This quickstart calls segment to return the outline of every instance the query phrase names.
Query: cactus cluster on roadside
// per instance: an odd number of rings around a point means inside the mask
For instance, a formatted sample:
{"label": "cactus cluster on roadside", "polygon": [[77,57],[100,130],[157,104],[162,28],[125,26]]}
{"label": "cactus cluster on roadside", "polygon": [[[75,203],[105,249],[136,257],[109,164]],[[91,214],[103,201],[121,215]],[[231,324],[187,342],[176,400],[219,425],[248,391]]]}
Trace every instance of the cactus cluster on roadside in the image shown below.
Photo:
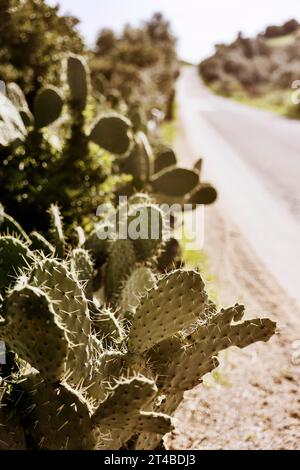
{"label": "cactus cluster on roadside", "polygon": [[154,195],[157,202],[171,205],[176,203],[181,205],[188,204],[195,208],[197,204],[210,204],[216,201],[217,195],[216,189],[209,183],[201,181],[201,167],[196,165],[193,169],[179,167],[176,154],[171,148],[164,146],[160,146],[155,150],[152,149],[146,136],[143,132],[140,131],[134,135],[134,144],[130,153],[119,160],[119,167],[122,172],[132,175],[132,182],[128,184],[124,191],[126,194],[131,195],[136,191],[144,190]]}
{"label": "cactus cluster on roadside", "polygon": [[[157,263],[165,247],[163,231],[159,229],[157,238],[134,239],[117,237],[124,229],[122,216],[115,235],[108,240],[101,240],[101,231],[111,223],[105,219],[98,228],[84,239],[80,237],[80,246],[71,246],[64,236],[58,208],[52,207],[50,214],[52,221],[51,240],[39,239],[36,234],[23,239],[17,224],[11,220],[0,237],[1,313],[0,338],[14,355],[17,367],[1,375],[0,444],[3,448],[64,449],[155,449],[160,445],[163,435],[172,430],[172,419],[185,391],[200,383],[203,376],[218,366],[217,356],[220,351],[231,346],[245,347],[256,341],[266,341],[274,334],[275,324],[267,319],[242,320],[245,308],[240,305],[220,310],[208,299],[200,272],[194,270],[176,269],[160,274]],[[160,223],[164,223],[160,209],[148,201],[146,196],[138,195],[129,203],[128,218],[134,222],[133,210],[137,207],[148,217],[150,209],[158,212]],[[10,264],[3,262],[9,253]]]}

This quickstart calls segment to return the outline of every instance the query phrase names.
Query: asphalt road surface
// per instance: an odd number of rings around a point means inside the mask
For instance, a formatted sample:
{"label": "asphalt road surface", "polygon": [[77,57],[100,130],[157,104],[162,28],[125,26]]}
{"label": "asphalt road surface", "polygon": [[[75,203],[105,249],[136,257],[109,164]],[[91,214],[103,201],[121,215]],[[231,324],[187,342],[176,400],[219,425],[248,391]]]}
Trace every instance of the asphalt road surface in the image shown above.
{"label": "asphalt road surface", "polygon": [[184,156],[185,164],[190,166],[194,158],[204,156],[204,178],[212,181],[218,189],[220,199],[227,213],[237,225],[259,258],[290,296],[300,304],[300,122],[286,119],[267,112],[245,106],[215,95],[208,90],[198,76],[196,68],[186,67],[182,71],[178,84],[179,120],[191,153]]}

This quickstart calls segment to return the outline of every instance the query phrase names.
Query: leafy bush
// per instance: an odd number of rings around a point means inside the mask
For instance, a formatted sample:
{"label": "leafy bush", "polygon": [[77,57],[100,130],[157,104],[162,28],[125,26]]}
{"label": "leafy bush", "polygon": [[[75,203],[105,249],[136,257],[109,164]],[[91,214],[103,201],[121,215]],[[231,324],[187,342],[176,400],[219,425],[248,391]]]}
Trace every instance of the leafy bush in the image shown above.
{"label": "leafy bush", "polygon": [[[134,28],[128,25],[124,29],[123,33],[118,37],[110,29],[104,29],[99,35],[91,64],[93,82],[96,89],[99,85],[99,76],[101,84],[103,75],[107,81],[108,87],[120,89],[123,99],[131,106],[133,102],[138,100],[140,104],[144,109],[150,118],[153,107],[160,109],[167,115],[168,99],[174,99],[173,94],[174,82],[178,73],[178,67],[175,48],[176,42],[168,23],[161,14],[155,14],[149,21],[142,24],[140,28]],[[139,88],[129,87],[123,80],[125,73],[128,79],[132,79],[134,84],[139,81]],[[161,86],[162,80],[163,76],[163,89]]]}

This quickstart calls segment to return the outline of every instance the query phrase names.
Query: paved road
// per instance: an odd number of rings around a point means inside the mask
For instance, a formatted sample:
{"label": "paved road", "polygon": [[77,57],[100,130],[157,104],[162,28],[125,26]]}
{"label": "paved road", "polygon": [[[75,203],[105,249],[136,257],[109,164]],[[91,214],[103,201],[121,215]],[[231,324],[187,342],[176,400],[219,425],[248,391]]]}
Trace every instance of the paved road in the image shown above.
{"label": "paved road", "polygon": [[300,303],[300,122],[286,119],[269,113],[244,106],[213,94],[206,88],[198,77],[196,68],[183,68],[178,84],[179,118],[191,150],[192,156],[186,154],[186,158],[191,164],[191,159],[201,155],[205,156],[204,175],[212,180],[218,188],[224,209],[237,224],[260,258],[289,294]]}

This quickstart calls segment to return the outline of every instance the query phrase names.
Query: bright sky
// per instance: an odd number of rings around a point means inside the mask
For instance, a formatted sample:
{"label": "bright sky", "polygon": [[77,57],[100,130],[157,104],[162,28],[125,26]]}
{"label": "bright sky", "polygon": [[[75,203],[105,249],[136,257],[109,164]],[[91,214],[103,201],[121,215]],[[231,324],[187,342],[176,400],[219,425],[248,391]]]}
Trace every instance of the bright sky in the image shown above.
{"label": "bright sky", "polygon": [[80,30],[89,45],[93,45],[98,30],[104,27],[110,27],[119,32],[125,23],[138,24],[140,20],[149,18],[153,12],[162,11],[172,23],[173,29],[179,40],[178,49],[180,56],[184,59],[194,62],[198,62],[212,52],[214,43],[231,41],[240,29],[247,35],[251,36],[261,31],[267,26],[273,24],[279,24],[294,17],[300,21],[300,15],[299,0],[178,0],[47,0],[49,4],[54,5],[60,3],[62,12],[72,14],[81,20]]}

